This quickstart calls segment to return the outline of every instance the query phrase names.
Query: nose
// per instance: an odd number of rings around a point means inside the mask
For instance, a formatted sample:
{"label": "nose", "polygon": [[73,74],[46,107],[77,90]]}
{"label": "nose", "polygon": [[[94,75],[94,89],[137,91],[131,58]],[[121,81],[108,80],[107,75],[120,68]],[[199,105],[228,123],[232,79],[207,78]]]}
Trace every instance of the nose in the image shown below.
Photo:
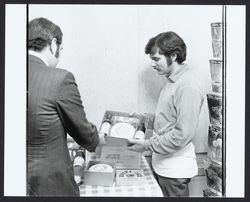
{"label": "nose", "polygon": [[151,62],[151,65],[153,68],[156,67],[156,63],[153,59]]}

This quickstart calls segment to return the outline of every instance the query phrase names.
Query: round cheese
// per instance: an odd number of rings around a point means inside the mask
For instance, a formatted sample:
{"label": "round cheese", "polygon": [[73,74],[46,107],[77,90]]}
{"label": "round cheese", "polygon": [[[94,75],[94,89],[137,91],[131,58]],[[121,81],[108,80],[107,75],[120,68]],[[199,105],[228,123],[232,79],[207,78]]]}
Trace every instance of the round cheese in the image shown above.
{"label": "round cheese", "polygon": [[96,164],[91,166],[88,170],[90,171],[97,172],[113,172],[113,168],[109,165],[108,164],[104,164],[100,163],[101,164]]}

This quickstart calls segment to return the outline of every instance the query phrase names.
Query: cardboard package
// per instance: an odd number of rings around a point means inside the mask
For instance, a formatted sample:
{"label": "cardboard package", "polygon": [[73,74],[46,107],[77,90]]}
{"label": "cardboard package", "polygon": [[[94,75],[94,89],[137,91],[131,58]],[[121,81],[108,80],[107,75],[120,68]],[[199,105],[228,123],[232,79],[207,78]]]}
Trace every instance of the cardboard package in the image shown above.
{"label": "cardboard package", "polygon": [[[113,185],[116,171],[116,168],[115,163],[108,162],[102,161],[89,161],[87,165],[84,170],[84,184],[87,185],[96,185],[107,186],[111,186]],[[97,172],[91,171],[89,169],[90,167],[98,164],[106,164],[110,165],[113,169],[112,172],[101,172],[95,171]]]}
{"label": "cardboard package", "polygon": [[116,185],[122,185],[120,186],[127,185],[140,185],[146,182],[145,177],[143,170],[117,170],[116,173]]}
{"label": "cardboard package", "polygon": [[126,146],[111,146],[107,145],[102,148],[101,157],[99,158],[103,161],[115,163],[117,169],[141,169],[141,153],[129,150],[128,150]]}
{"label": "cardboard package", "polygon": [[106,144],[101,147],[103,148],[99,149],[100,160],[104,161],[109,162],[115,163],[117,169],[140,169],[141,167],[141,159],[142,153],[129,150],[128,149],[129,143],[127,139],[122,137],[115,137],[110,135],[110,131],[112,131],[112,127],[114,127],[118,123],[125,123],[129,124],[134,127],[134,133],[136,133],[140,126],[145,120],[146,119],[142,116],[138,114],[132,114],[121,112],[110,111],[106,111],[103,118],[103,121],[105,121],[107,117],[112,117],[111,120],[111,126],[109,132],[105,138],[106,140]]}

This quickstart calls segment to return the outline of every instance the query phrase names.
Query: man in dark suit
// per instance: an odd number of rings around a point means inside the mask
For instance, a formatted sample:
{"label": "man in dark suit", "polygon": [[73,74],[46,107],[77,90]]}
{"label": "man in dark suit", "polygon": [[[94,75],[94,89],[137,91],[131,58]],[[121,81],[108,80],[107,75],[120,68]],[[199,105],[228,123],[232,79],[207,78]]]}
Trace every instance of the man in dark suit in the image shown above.
{"label": "man in dark suit", "polygon": [[59,60],[62,47],[62,33],[60,27],[45,18],[38,18],[31,21],[29,25],[28,47],[29,51],[28,78],[28,110],[27,143],[27,195],[32,196],[79,196],[79,188],[74,180],[74,176],[72,163],[67,146],[67,133],[81,146],[92,152],[94,151],[99,142],[99,138],[96,126],[89,122],[86,117],[76,82],[72,73],[62,69],[55,68]]}

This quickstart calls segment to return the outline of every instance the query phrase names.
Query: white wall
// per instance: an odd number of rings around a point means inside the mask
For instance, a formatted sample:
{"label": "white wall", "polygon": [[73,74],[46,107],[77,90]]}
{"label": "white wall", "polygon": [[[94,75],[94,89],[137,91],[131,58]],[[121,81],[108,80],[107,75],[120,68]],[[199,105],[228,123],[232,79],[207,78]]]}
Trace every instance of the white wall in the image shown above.
{"label": "white wall", "polygon": [[[164,82],[164,78],[160,77],[150,66],[150,61],[148,57],[144,52],[144,47],[150,38],[164,31],[174,31],[180,35],[186,43],[187,47],[187,61],[196,71],[205,93],[211,91],[211,82],[209,66],[209,60],[212,56],[211,37],[210,22],[221,22],[222,6],[177,6],[163,5],[159,6],[115,5],[30,5],[29,14],[29,20],[38,17],[45,17],[49,19],[60,26],[64,34],[63,39],[64,48],[59,67],[69,70],[74,73],[78,84],[87,115],[88,119],[99,127],[105,110],[113,110],[129,112],[137,112],[141,113],[154,112],[157,102],[160,89]],[[208,126],[209,122],[208,117],[207,103],[206,103],[201,115],[201,122],[199,126],[195,141],[197,151],[206,151]]]}

